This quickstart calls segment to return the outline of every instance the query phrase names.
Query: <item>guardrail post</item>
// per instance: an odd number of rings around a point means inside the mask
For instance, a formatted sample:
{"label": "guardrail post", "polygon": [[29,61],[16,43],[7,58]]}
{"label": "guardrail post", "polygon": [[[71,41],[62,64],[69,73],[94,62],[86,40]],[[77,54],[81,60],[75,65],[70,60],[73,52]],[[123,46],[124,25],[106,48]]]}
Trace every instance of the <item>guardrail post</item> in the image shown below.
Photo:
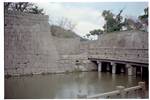
{"label": "guardrail post", "polygon": [[119,90],[121,97],[121,98],[125,98],[125,90],[124,92],[125,87],[123,86],[117,86],[117,90]]}
{"label": "guardrail post", "polygon": [[142,88],[141,95],[142,98],[145,98],[146,91],[145,82],[139,82],[138,85]]}

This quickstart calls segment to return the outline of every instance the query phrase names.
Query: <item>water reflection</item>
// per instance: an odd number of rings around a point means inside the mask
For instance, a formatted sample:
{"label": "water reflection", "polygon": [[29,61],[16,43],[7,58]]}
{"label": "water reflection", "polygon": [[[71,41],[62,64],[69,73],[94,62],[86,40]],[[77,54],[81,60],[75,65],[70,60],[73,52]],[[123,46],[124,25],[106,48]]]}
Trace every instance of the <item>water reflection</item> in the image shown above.
{"label": "water reflection", "polygon": [[136,86],[141,79],[138,77],[126,76],[128,75],[123,74],[117,75],[109,73],[89,72],[79,72],[77,73],[61,74],[41,75],[36,75],[29,77],[16,77],[5,79],[5,98],[50,98],[59,98],[57,99],[64,98],[77,98],[77,95],[80,94],[85,94],[90,95],[115,90],[117,85],[122,85],[126,87]]}

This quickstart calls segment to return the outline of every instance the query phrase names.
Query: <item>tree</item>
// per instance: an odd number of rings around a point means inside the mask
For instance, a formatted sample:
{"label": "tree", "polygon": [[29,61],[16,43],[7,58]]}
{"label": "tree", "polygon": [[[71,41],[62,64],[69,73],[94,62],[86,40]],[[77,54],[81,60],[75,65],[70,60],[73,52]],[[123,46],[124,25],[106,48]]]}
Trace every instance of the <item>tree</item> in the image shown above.
{"label": "tree", "polygon": [[9,10],[9,5],[10,7],[11,2],[5,2],[4,4],[4,8],[5,10]]}
{"label": "tree", "polygon": [[63,17],[60,18],[56,20],[57,19],[52,19],[50,20],[50,24],[51,32],[53,36],[62,37],[76,37],[76,35],[74,33],[74,29],[76,25],[76,24],[72,22],[72,21],[67,18]]}
{"label": "tree", "polygon": [[70,31],[73,31],[76,26],[77,25],[67,18],[63,17],[56,22],[57,26],[61,27],[62,28],[66,29]]}
{"label": "tree", "polygon": [[103,31],[99,29],[95,29],[97,30],[90,31],[90,35],[98,35],[103,33],[106,32],[106,33],[111,32],[117,31],[124,30],[123,28],[126,28],[126,30],[142,30],[143,26],[145,31],[146,29],[147,31],[148,21],[148,7],[144,9],[144,15],[142,15],[138,17],[139,19],[140,20],[135,20],[131,18],[125,18],[123,22],[123,17],[121,15],[123,11],[123,9],[121,9],[117,15],[113,14],[110,10],[104,10],[102,14],[102,15],[104,18],[104,19],[106,22],[103,27],[104,29],[104,31]]}
{"label": "tree", "polygon": [[121,10],[120,11],[117,15],[115,15],[109,10],[104,10],[102,14],[102,15],[104,18],[106,22],[103,27],[104,29],[104,31],[100,29],[95,29],[89,32],[91,34],[87,34],[87,38],[88,37],[91,35],[99,35],[104,33],[105,32],[110,32],[119,31],[123,28],[121,27],[125,24],[122,22],[123,16],[122,18],[121,14],[123,11],[123,9]]}
{"label": "tree", "polygon": [[121,14],[123,11],[123,10],[122,8],[118,14],[117,14],[115,19],[116,21],[116,27],[117,31],[118,31],[122,30],[123,22],[122,23],[123,17],[122,18]]}
{"label": "tree", "polygon": [[144,9],[144,15],[139,16],[138,18],[141,20],[147,19],[148,17],[148,7]]}
{"label": "tree", "polygon": [[127,30],[138,30],[142,28],[143,27],[142,23],[138,20],[134,20],[131,18],[125,18],[124,22],[124,26],[126,29]]}
{"label": "tree", "polygon": [[35,6],[33,9],[32,7],[30,13],[37,14],[42,14],[43,16],[44,12],[43,14],[43,9],[39,9],[38,6]]}
{"label": "tree", "polygon": [[4,10],[7,11],[14,11],[25,12],[35,14],[42,14],[43,16],[44,12],[43,14],[43,9],[39,9],[38,6],[35,5],[35,4],[27,2],[4,2]]}
{"label": "tree", "polygon": [[95,30],[90,31],[90,35],[98,35],[103,34],[103,30],[99,29],[95,29]]}
{"label": "tree", "polygon": [[103,30],[107,32],[112,31],[111,28],[113,25],[114,22],[115,24],[114,15],[114,14],[109,11],[111,10],[104,10],[102,14],[102,15],[104,18],[106,22],[106,24],[104,24],[103,28],[105,29]]}
{"label": "tree", "polygon": [[148,7],[144,9],[144,15],[142,15],[138,16],[138,20],[135,20],[131,18],[125,18],[124,23],[124,28],[125,26],[127,30],[145,30],[143,31],[147,30],[148,22]]}
{"label": "tree", "polygon": [[142,15],[138,17],[139,19],[142,23],[142,24],[147,25],[143,27],[148,27],[148,7],[144,9],[144,15]]}
{"label": "tree", "polygon": [[86,34],[86,37],[89,38],[89,36],[92,34]]}
{"label": "tree", "polygon": [[121,14],[123,11],[123,9],[121,10],[120,11],[117,15],[115,15],[109,10],[104,10],[102,14],[102,15],[104,18],[106,22],[106,24],[104,24],[103,29],[104,27],[104,31],[108,32],[119,31],[121,30],[123,25],[122,21],[123,17],[122,18]]}

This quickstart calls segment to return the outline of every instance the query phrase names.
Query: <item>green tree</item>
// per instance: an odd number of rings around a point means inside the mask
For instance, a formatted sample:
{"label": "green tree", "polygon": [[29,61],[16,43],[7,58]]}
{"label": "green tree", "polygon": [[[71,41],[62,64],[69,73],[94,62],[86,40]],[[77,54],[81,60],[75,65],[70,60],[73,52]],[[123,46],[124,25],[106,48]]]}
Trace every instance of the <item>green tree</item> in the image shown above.
{"label": "green tree", "polygon": [[38,14],[42,14],[43,16],[44,12],[43,14],[43,9],[39,9],[38,6],[36,6],[30,9],[32,10],[28,12],[31,12],[29,13]]}
{"label": "green tree", "polygon": [[43,16],[44,12],[43,14],[43,9],[39,9],[38,6],[37,7],[34,3],[24,2],[4,2],[4,10],[7,11],[14,11],[25,12],[35,14],[42,14]]}
{"label": "green tree", "polygon": [[[114,15],[116,14],[114,14],[109,10],[104,10],[102,14],[102,15],[104,18],[104,19],[106,22],[103,27],[104,29],[104,31],[103,31],[99,29],[97,29],[90,31],[90,35],[99,35],[105,32],[105,33],[117,31],[123,30],[123,28],[126,28],[126,30],[141,30],[144,26],[144,30],[146,30],[148,25],[148,7],[144,9],[144,15],[139,16],[138,18],[139,18],[138,20],[134,20],[130,18],[125,18],[123,22],[123,17],[121,15],[123,11],[123,9],[120,10],[118,14]],[[146,26],[146,27],[143,25],[144,23]]]}
{"label": "green tree", "polygon": [[144,24],[148,25],[148,7],[144,9],[144,15],[142,15],[138,17],[140,21]]}
{"label": "green tree", "polygon": [[109,10],[104,10],[102,14],[102,15],[104,18],[106,22],[103,27],[105,29],[103,30],[107,32],[120,31],[121,30],[123,25],[122,21],[123,17],[122,18],[121,14],[123,11],[124,10],[120,10],[120,12],[116,15],[115,15]]}
{"label": "green tree", "polygon": [[95,30],[90,31],[90,35],[98,35],[103,34],[103,30],[99,29],[95,29]]}
{"label": "green tree", "polygon": [[88,37],[92,34],[86,34],[86,37],[90,38]]}

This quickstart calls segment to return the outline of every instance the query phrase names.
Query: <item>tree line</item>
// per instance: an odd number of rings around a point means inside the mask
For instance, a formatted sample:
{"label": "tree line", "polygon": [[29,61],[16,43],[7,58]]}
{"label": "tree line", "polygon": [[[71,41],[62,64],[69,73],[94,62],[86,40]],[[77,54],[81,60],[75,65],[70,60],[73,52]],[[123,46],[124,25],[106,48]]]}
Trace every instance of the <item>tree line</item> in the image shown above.
{"label": "tree line", "polygon": [[104,10],[102,14],[102,16],[103,16],[106,23],[104,24],[103,29],[105,30],[99,29],[95,29],[90,31],[89,34],[85,35],[88,37],[92,35],[99,35],[104,33],[108,33],[117,31],[126,30],[140,30],[147,31],[148,23],[148,7],[144,9],[144,14],[139,16],[138,15],[138,20],[135,20],[131,18],[124,18],[124,20],[121,14],[123,13],[123,9],[120,10],[118,14],[116,14],[116,15],[109,10]]}
{"label": "tree line", "polygon": [[[95,29],[90,31],[89,34],[86,34],[86,37],[88,37],[92,35],[98,35],[102,34],[107,33],[118,31],[125,30],[140,30],[147,31],[148,23],[148,8],[147,6],[144,10],[144,14],[138,16],[138,20],[135,20],[131,18],[123,18],[122,14],[124,9],[121,9],[118,14],[115,14],[113,13],[109,10],[104,10],[102,14],[103,17],[106,23],[103,26],[103,30],[101,29]],[[40,9],[36,4],[27,2],[4,2],[4,11],[17,11],[29,13],[35,14],[39,14],[44,15],[44,13],[43,9]],[[63,18],[59,19],[57,22],[53,22],[51,19],[50,22],[51,26],[58,26],[64,29],[66,29],[70,31],[73,31],[76,26],[76,23],[73,23],[72,21],[67,18],[62,17]],[[52,31],[56,31],[53,29],[52,27]]]}
{"label": "tree line", "polygon": [[16,11],[29,13],[36,14],[40,14],[44,15],[43,10],[44,9],[40,9],[36,4],[27,2],[4,2],[4,11]]}

